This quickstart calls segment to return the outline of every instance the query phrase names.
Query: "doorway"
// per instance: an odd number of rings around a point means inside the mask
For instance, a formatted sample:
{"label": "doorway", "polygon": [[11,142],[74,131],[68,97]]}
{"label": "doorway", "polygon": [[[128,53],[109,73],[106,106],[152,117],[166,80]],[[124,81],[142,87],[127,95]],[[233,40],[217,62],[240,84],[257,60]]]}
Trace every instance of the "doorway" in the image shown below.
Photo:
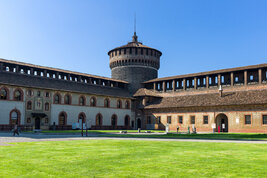
{"label": "doorway", "polygon": [[141,128],[141,119],[139,117],[137,120],[137,129],[140,128]]}
{"label": "doorway", "polygon": [[40,121],[41,121],[40,117],[36,117],[35,120],[35,129],[39,130],[40,128]]}
{"label": "doorway", "polygon": [[225,114],[221,113],[222,114],[217,115],[215,120],[216,126],[216,132],[218,132],[220,126],[220,132],[228,132],[228,118]]}

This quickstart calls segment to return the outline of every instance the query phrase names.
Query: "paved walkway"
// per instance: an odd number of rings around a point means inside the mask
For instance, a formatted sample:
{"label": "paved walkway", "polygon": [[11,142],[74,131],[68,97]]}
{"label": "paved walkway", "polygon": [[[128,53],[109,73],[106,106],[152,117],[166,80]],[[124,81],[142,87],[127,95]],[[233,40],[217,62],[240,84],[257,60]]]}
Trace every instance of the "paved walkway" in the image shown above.
{"label": "paved walkway", "polygon": [[133,140],[154,141],[170,141],[191,142],[199,142],[230,143],[240,143],[267,144],[267,141],[249,141],[237,140],[219,140],[199,139],[176,139],[156,138],[128,138],[108,137],[100,137],[99,138],[97,134],[92,134],[91,133],[89,137],[82,137],[79,135],[53,135],[33,134],[29,133],[25,134],[25,133],[15,137],[10,133],[0,133],[0,146],[10,146],[12,145],[7,143],[24,142],[29,142],[50,141],[59,141],[80,140],[107,140],[105,139],[114,140]]}

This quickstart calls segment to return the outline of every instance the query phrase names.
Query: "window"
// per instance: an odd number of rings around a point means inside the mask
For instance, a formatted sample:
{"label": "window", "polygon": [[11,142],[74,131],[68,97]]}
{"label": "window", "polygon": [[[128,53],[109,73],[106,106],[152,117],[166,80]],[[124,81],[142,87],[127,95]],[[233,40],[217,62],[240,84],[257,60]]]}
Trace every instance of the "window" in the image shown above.
{"label": "window", "polygon": [[96,126],[102,126],[102,115],[100,113],[96,115]]}
{"label": "window", "polygon": [[245,115],[245,122],[246,126],[247,124],[251,124],[251,115]]}
{"label": "window", "polygon": [[64,98],[64,104],[66,104],[70,105],[71,103],[71,98],[69,94],[66,94]]}
{"label": "window", "polygon": [[33,97],[33,91],[31,90],[27,90],[27,96],[31,97],[32,95]]}
{"label": "window", "polygon": [[14,93],[14,100],[17,101],[22,101],[23,99],[22,95],[22,91],[18,89],[16,89]]}
{"label": "window", "polygon": [[170,124],[171,124],[171,116],[167,116],[167,123]]}
{"label": "window", "polygon": [[109,99],[107,97],[104,101],[104,107],[109,107],[110,105]]}
{"label": "window", "polygon": [[267,115],[263,115],[262,118],[262,122],[264,125],[267,124]]}
{"label": "window", "polygon": [[49,92],[45,92],[45,97],[49,98],[50,97],[50,93]]}
{"label": "window", "polygon": [[31,110],[32,108],[32,101],[28,101],[27,104],[27,110]]}
{"label": "window", "polygon": [[130,118],[127,114],[124,119],[124,123],[126,127],[127,126],[128,127],[130,122]]}
{"label": "window", "polygon": [[15,110],[11,111],[11,115],[10,113],[11,118],[9,119],[11,119],[11,123],[12,125],[16,124],[20,124],[18,123],[19,121],[19,115],[18,111]]}
{"label": "window", "polygon": [[85,106],[85,97],[84,96],[80,96],[79,101],[79,105],[84,106]]}
{"label": "window", "polygon": [[48,118],[45,118],[45,123],[47,124],[49,122]]}
{"label": "window", "polygon": [[125,103],[125,107],[126,109],[130,109],[130,102],[127,100]]}
{"label": "window", "polygon": [[41,96],[41,92],[39,91],[37,91],[37,96],[40,97]]}
{"label": "window", "polygon": [[96,106],[96,98],[95,97],[91,97],[90,102],[90,106]]}
{"label": "window", "polygon": [[27,119],[27,123],[31,123],[31,118],[29,116]]}
{"label": "window", "polygon": [[157,124],[161,124],[161,116],[158,116],[157,119]]}
{"label": "window", "polygon": [[178,116],[179,124],[183,124],[183,116]]}
{"label": "window", "polygon": [[61,126],[66,125],[66,114],[67,113],[64,112],[60,113],[59,118],[59,125]]}
{"label": "window", "polygon": [[0,99],[5,100],[9,99],[8,98],[8,94],[7,90],[8,89],[2,88],[0,92]]}
{"label": "window", "polygon": [[151,116],[147,116],[147,124],[151,124]]}
{"label": "window", "polygon": [[190,116],[190,118],[191,124],[195,124],[195,116]]}
{"label": "window", "polygon": [[49,111],[49,103],[47,101],[45,104],[45,111]]}
{"label": "window", "polygon": [[208,124],[208,116],[203,116],[203,124]]}
{"label": "window", "polygon": [[56,104],[60,104],[61,102],[61,100],[60,102],[61,98],[59,94],[55,94],[54,99],[54,103]]}
{"label": "window", "polygon": [[117,103],[117,108],[121,108],[122,107],[122,103],[121,100],[118,100]]}

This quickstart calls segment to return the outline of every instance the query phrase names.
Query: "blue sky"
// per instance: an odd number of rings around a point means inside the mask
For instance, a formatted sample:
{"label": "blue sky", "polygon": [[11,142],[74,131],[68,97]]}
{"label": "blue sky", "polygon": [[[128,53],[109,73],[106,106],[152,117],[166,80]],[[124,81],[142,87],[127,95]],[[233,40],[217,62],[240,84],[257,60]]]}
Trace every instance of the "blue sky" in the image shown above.
{"label": "blue sky", "polygon": [[136,13],[137,21],[137,34],[141,42],[146,45],[160,50],[163,54],[161,60],[161,67],[159,71],[159,77],[176,75],[249,65],[267,63],[267,0],[253,0],[149,0],[42,0],[0,0],[0,58],[21,61],[41,65],[65,69],[110,77],[109,60],[107,53],[110,49],[123,45],[130,41],[133,34],[134,13]]}

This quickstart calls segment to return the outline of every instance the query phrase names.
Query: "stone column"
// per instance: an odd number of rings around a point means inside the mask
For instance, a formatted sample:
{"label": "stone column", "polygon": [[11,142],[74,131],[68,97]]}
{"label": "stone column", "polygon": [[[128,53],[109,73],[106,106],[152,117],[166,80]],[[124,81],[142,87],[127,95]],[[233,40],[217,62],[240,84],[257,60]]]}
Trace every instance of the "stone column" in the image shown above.
{"label": "stone column", "polygon": [[56,72],[56,77],[55,75],[56,79],[59,79],[59,72]]}
{"label": "stone column", "polygon": [[197,79],[198,78],[194,77],[194,89],[197,89]]}
{"label": "stone column", "polygon": [[248,83],[247,80],[247,70],[245,70],[244,73],[244,84],[246,87]]}
{"label": "stone column", "polygon": [[234,75],[232,71],[230,75],[231,81],[231,86],[234,86]]}
{"label": "stone column", "polygon": [[259,84],[263,83],[262,82],[262,69],[258,69],[259,80]]}
{"label": "stone column", "polygon": [[175,90],[176,86],[176,83],[174,79],[172,82],[172,90],[175,91],[176,89]]}
{"label": "stone column", "polygon": [[186,90],[186,79],[184,77],[183,82],[183,90]]}
{"label": "stone column", "polygon": [[34,75],[34,73],[33,68],[30,68],[30,75]]}
{"label": "stone column", "polygon": [[0,71],[3,71],[3,63],[0,63]]}
{"label": "stone column", "polygon": [[156,91],[156,82],[154,82],[153,85],[153,90]]}
{"label": "stone column", "polygon": [[209,88],[209,76],[206,76],[206,88]]}
{"label": "stone column", "polygon": [[44,70],[43,73],[44,77],[47,77],[47,70]]}
{"label": "stone column", "polygon": [[16,73],[17,73],[21,72],[19,70],[19,66],[17,64],[16,69]]}
{"label": "stone column", "polygon": [[217,79],[218,83],[218,88],[221,84],[221,74],[218,74],[217,78],[218,80]]}
{"label": "stone column", "polygon": [[164,80],[162,83],[163,92],[166,92],[166,82]]}

